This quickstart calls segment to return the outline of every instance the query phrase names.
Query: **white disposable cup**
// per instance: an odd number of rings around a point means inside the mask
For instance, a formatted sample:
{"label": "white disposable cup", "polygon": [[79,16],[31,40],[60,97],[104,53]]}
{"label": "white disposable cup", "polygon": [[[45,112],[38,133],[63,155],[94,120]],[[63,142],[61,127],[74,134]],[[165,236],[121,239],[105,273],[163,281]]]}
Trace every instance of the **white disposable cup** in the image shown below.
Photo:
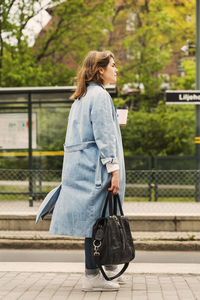
{"label": "white disposable cup", "polygon": [[117,109],[116,114],[117,112],[117,117],[119,124],[119,125],[124,126],[127,124],[128,113],[128,109]]}

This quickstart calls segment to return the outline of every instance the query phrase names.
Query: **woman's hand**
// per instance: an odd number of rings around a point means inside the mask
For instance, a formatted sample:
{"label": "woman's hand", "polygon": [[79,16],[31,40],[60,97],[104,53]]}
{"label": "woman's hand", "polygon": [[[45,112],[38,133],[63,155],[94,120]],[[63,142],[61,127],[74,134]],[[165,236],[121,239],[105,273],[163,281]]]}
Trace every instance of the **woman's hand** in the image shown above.
{"label": "woman's hand", "polygon": [[116,195],[118,193],[119,189],[119,170],[114,171],[112,172],[111,187],[107,189],[110,191],[113,191],[113,194]]}

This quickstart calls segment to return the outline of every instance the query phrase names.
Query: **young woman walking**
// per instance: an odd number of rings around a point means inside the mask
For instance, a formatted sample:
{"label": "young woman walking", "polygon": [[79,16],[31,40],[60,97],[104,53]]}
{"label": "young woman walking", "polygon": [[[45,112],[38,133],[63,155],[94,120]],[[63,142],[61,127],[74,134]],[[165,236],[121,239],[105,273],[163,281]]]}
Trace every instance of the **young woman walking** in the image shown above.
{"label": "young woman walking", "polygon": [[[119,282],[115,281],[111,282],[105,280],[94,263],[92,257],[91,249],[92,245],[92,228],[96,220],[101,215],[102,209],[108,190],[112,191],[114,195],[118,193],[123,202],[125,185],[125,174],[123,150],[120,130],[112,100],[105,88],[106,84],[115,84],[117,79],[117,70],[114,60],[114,55],[109,51],[97,52],[99,51],[91,51],[85,58],[81,69],[78,75],[77,88],[71,98],[74,100],[69,116],[66,137],[64,147],[64,157],[62,175],[62,186],[53,213],[50,229],[51,234],[85,237],[85,277],[83,281],[83,290],[88,291],[94,291],[117,290],[119,287]],[[110,265],[110,273],[115,272]]]}

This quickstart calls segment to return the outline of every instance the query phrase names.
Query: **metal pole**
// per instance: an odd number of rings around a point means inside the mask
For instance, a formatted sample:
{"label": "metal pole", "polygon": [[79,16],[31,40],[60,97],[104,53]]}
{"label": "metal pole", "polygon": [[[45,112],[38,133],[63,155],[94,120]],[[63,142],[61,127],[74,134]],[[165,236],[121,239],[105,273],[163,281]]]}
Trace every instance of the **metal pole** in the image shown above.
{"label": "metal pole", "polygon": [[28,145],[29,159],[29,206],[33,207],[33,184],[32,167],[32,106],[31,97],[31,93],[29,93],[28,96],[28,133],[29,141]]}
{"label": "metal pole", "polygon": [[196,0],[196,89],[199,90],[200,88],[200,0]]}
{"label": "metal pole", "polygon": [[[195,75],[196,73],[195,80],[196,90],[199,90],[200,88],[200,18],[200,0],[196,0],[196,47],[196,70]],[[199,202],[200,202],[200,184],[199,180],[200,164],[200,144],[198,143],[196,143],[196,165],[197,173],[196,192],[196,201]],[[200,104],[196,105],[196,137],[200,137]]]}

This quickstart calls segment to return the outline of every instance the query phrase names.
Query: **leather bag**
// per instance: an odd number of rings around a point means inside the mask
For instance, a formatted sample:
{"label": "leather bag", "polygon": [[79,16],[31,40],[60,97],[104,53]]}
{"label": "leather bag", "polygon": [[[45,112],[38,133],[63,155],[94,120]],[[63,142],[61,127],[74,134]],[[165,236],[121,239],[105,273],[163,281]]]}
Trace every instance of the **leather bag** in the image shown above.
{"label": "leather bag", "polygon": [[[131,233],[129,223],[123,212],[120,200],[119,195],[113,195],[112,191],[110,191],[106,198],[101,217],[97,220],[93,227],[92,240],[93,244],[92,251],[93,258],[95,263],[97,264],[106,280],[112,280],[120,276],[128,268],[129,262],[135,258],[135,250]],[[124,264],[121,270],[115,276],[109,277],[106,274],[102,266],[111,265],[118,265],[120,264]],[[105,217],[106,213],[108,207],[109,216]]]}

